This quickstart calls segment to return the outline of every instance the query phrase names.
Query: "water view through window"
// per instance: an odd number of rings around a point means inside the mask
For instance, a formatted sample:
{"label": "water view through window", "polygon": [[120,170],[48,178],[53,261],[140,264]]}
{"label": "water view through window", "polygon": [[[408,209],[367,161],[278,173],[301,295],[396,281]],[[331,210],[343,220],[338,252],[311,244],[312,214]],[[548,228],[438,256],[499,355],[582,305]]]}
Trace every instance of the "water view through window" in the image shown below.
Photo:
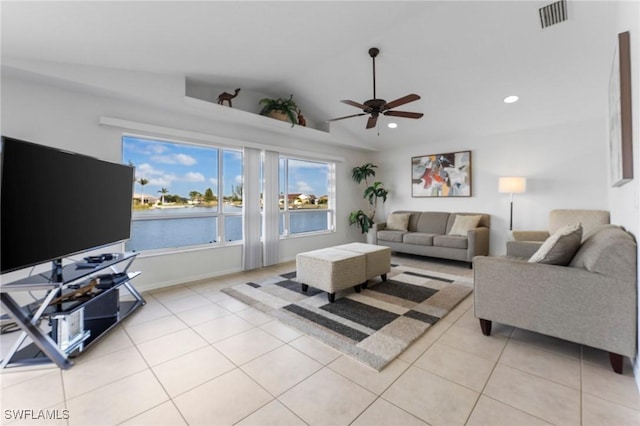
{"label": "water view through window", "polygon": [[242,240],[242,151],[124,136],[123,141],[123,161],[136,167],[133,203],[132,237],[125,245],[125,250],[136,251],[169,248]]}
{"label": "water view through window", "polygon": [[291,235],[308,232],[332,230],[334,211],[332,205],[331,186],[333,167],[331,163],[302,160],[283,156],[280,160],[280,176],[279,180],[280,192],[280,207],[282,214],[280,235]]}

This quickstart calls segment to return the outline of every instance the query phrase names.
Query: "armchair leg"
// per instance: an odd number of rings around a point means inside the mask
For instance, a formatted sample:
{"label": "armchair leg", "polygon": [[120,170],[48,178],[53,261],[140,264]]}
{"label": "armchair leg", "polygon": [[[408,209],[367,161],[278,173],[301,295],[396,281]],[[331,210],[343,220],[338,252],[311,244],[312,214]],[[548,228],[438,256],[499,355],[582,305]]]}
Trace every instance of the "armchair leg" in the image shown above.
{"label": "armchair leg", "polygon": [[609,352],[609,358],[611,366],[614,372],[618,374],[622,374],[623,372],[623,364],[624,358],[622,355],[614,353]]}
{"label": "armchair leg", "polygon": [[480,325],[482,332],[485,336],[490,336],[491,332],[492,325],[492,321],[483,319],[479,319]]}

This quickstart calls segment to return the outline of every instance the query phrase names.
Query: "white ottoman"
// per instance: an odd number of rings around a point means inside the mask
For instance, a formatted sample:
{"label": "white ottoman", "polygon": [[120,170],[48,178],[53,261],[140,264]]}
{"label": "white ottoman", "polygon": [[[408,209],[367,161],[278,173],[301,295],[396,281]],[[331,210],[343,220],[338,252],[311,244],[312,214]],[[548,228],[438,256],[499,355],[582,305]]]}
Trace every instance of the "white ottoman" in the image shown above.
{"label": "white ottoman", "polygon": [[302,284],[302,290],[306,292],[309,286],[328,292],[328,301],[335,302],[335,292],[352,287],[359,293],[362,284],[366,282],[366,258],[364,254],[351,251],[332,248],[327,248],[296,254],[296,267],[297,281]]}
{"label": "white ottoman", "polygon": [[[380,275],[383,281],[387,281],[387,275],[390,271],[391,257],[391,251],[390,247],[361,243],[356,242],[333,247],[333,248],[350,251],[364,254],[366,258],[366,281]],[[366,288],[366,282],[364,287]]]}

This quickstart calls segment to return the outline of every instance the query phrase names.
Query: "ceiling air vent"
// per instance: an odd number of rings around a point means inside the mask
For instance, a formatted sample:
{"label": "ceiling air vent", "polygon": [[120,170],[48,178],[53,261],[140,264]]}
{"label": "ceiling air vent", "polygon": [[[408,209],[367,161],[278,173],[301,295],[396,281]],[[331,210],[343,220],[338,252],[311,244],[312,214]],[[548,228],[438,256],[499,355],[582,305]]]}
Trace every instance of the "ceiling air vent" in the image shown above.
{"label": "ceiling air vent", "polygon": [[541,24],[543,29],[552,25],[560,23],[567,20],[567,15],[566,0],[561,0],[543,7],[539,9],[539,13]]}

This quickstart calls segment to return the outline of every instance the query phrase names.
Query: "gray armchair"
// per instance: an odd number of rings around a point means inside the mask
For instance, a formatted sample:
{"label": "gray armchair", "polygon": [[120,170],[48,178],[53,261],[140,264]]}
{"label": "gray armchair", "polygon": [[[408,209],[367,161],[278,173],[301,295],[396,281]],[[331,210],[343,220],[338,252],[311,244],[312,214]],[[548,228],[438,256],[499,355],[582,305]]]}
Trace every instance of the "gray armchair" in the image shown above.
{"label": "gray armchair", "polygon": [[515,258],[478,256],[474,260],[474,314],[479,319],[482,333],[490,336],[492,321],[556,337],[607,351],[614,371],[622,374],[623,356],[634,359],[636,352],[637,328],[637,246],[633,236],[620,227],[612,225],[602,225],[591,233],[582,243],[568,266],[534,263]]}
{"label": "gray armchair", "polygon": [[583,229],[583,240],[587,238],[595,228],[601,225],[610,223],[610,216],[608,211],[598,210],[562,209],[551,210],[549,217],[549,227],[548,231],[512,231],[514,241],[507,241],[507,256],[523,258],[528,259],[536,252],[545,240],[563,226],[580,222]]}

